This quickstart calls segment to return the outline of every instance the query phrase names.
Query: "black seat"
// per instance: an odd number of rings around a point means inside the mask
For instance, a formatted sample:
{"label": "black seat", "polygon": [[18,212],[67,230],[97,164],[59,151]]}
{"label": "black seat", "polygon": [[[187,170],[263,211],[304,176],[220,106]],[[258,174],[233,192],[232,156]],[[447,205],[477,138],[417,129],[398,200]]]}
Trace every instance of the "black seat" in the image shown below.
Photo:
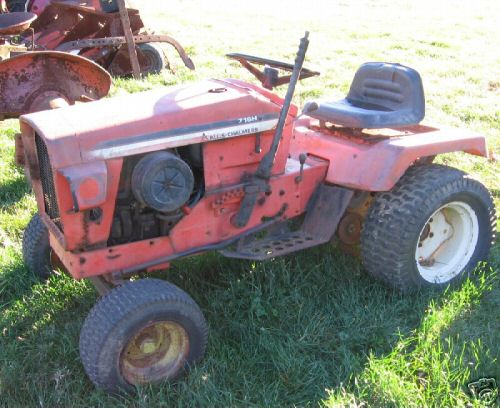
{"label": "black seat", "polygon": [[425,103],[422,83],[420,75],[413,69],[399,64],[376,62],[362,64],[355,75],[348,94],[346,98],[338,101],[310,101],[304,106],[303,113],[315,118],[338,125],[353,128],[375,128],[398,127],[418,124],[425,116]]}

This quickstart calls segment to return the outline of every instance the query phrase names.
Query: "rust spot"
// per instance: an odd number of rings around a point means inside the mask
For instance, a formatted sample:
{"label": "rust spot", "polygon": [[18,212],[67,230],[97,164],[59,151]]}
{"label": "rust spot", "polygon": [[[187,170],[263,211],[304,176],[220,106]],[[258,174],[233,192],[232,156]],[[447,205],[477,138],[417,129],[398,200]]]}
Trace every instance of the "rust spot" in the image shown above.
{"label": "rust spot", "polygon": [[81,242],[80,247],[84,249],[88,247],[90,245],[89,242],[88,238],[89,234],[89,221],[87,216],[86,218],[85,214],[82,218],[83,235],[82,238]]}

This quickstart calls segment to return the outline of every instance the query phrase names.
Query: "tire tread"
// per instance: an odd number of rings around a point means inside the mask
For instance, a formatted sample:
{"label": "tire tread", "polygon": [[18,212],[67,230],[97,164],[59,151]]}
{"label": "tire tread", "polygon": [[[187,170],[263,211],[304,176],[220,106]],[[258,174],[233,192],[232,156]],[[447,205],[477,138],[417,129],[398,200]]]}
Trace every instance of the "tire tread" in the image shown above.
{"label": "tire tread", "polygon": [[201,328],[201,349],[197,350],[190,363],[195,363],[203,357],[206,347],[208,335],[208,327],[200,309],[193,299],[185,292],[171,283],[157,279],[141,279],[137,281],[130,281],[112,290],[101,298],[93,307],[87,317],[80,332],[80,356],[87,374],[94,384],[109,391],[117,391],[114,384],[109,384],[101,375],[99,371],[99,352],[106,342],[108,333],[128,316],[130,312],[153,304],[166,302],[175,304],[182,308],[186,308],[193,313],[189,314],[197,319],[196,326]]}
{"label": "tire tread", "polygon": [[405,261],[410,251],[414,251],[413,245],[415,234],[420,234],[420,227],[419,221],[426,218],[434,210],[433,205],[444,197],[465,192],[472,194],[482,202],[486,204],[490,222],[488,233],[490,237],[487,245],[480,249],[479,258],[483,259],[487,256],[489,249],[495,238],[495,208],[490,194],[486,188],[479,182],[460,170],[446,166],[435,164],[427,164],[410,167],[397,183],[391,191],[379,193],[375,198],[365,220],[361,234],[362,262],[369,273],[373,276],[392,286],[404,291],[414,289],[423,285],[412,274],[411,269]]}
{"label": "tire tread", "polygon": [[22,242],[22,251],[24,263],[28,266],[29,270],[41,279],[46,279],[51,275],[50,262],[50,248],[48,231],[42,220],[38,214],[35,214],[28,224],[24,232]]}

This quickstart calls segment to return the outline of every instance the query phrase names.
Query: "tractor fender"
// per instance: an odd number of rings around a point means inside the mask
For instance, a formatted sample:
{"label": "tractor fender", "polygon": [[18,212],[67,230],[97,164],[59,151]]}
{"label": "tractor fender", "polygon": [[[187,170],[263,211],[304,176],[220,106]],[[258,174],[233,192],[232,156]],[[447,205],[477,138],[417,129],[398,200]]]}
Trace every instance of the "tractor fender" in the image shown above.
{"label": "tractor fender", "polygon": [[297,157],[301,153],[317,156],[330,162],[325,181],[334,184],[365,191],[387,191],[391,189],[411,165],[419,159],[445,153],[461,151],[471,154],[488,157],[485,137],[467,130],[448,127],[437,127],[425,125],[418,125],[395,130],[391,132],[397,136],[380,137],[380,135],[364,136],[345,130],[333,130],[318,126],[316,121],[306,116],[296,121],[291,148],[292,157]]}

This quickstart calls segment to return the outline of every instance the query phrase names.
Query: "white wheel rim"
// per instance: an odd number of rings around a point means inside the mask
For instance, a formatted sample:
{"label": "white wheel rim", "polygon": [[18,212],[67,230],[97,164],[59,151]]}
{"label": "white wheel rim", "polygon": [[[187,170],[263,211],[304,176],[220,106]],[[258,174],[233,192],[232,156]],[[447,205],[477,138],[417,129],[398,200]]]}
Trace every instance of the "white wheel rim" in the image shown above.
{"label": "white wheel rim", "polygon": [[431,283],[444,283],[459,275],[469,262],[473,255],[478,242],[479,232],[479,225],[477,216],[473,209],[467,203],[455,201],[443,206],[433,213],[426,222],[420,233],[415,253],[415,259],[418,271],[424,280]]}

